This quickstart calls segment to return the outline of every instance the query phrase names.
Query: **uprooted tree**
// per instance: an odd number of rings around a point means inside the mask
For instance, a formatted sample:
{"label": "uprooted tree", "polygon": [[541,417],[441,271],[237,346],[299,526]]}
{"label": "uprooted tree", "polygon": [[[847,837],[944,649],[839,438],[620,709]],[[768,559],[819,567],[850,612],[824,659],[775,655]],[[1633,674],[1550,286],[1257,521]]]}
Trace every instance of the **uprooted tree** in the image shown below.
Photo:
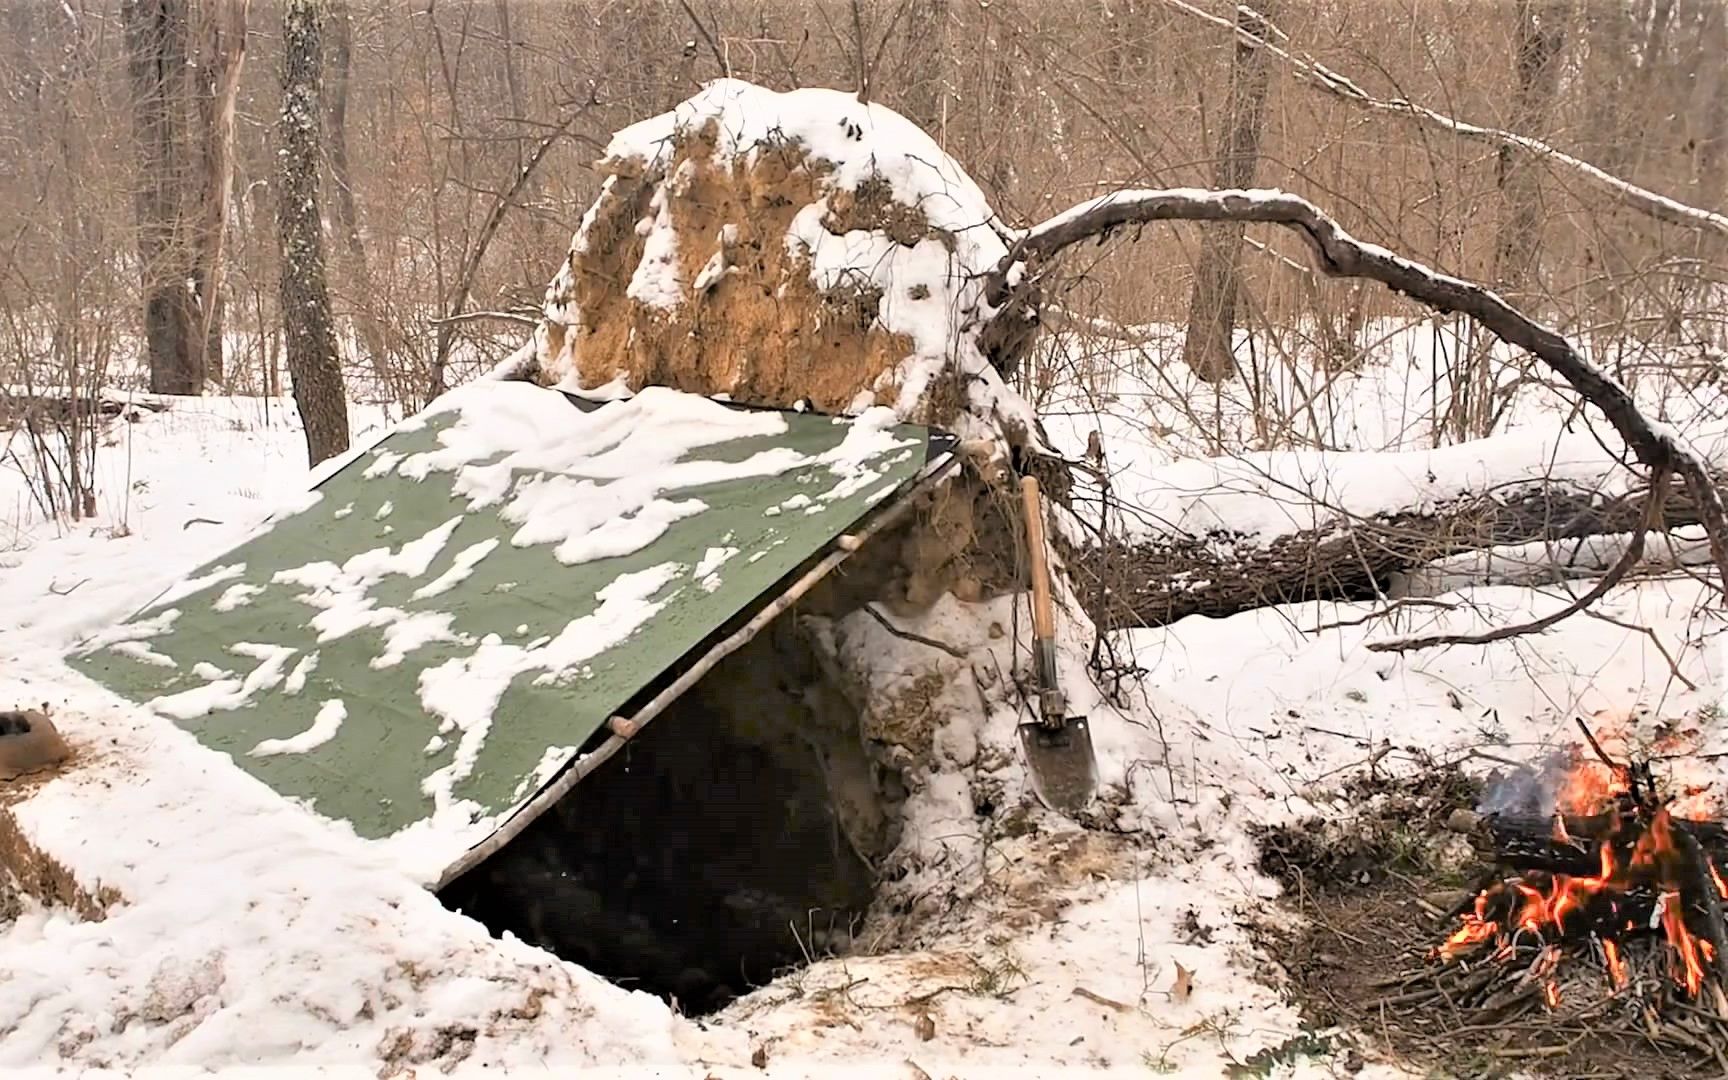
{"label": "uprooted tree", "polygon": [[[1002,482],[1010,470],[1037,472],[1070,512],[1061,514],[1068,566],[1089,582],[1060,590],[1101,624],[1124,617],[1161,624],[1194,612],[1218,615],[1288,600],[1381,594],[1387,577],[1463,552],[1562,536],[1602,536],[1620,544],[1602,564],[1606,590],[1644,557],[1646,533],[1692,523],[1704,530],[1693,551],[1728,576],[1728,527],[1709,461],[1641,412],[1626,388],[1586,359],[1575,345],[1493,292],[1357,240],[1309,201],[1276,191],[1123,190],[1092,199],[1023,231],[1004,226],[964,171],[904,117],[836,91],[771,92],[723,79],[674,112],[622,131],[607,150],[605,183],[549,292],[535,341],[510,367],[512,373],[572,386],[661,384],[756,404],[844,411],[888,404],[904,418],[946,426],[961,435],[976,466],[904,535],[894,597],[918,609],[945,593],[972,602],[1019,586],[1015,510]],[[1325,513],[1271,541],[1164,521],[1130,539],[1111,526],[1133,507],[1110,506],[1105,469],[1057,455],[1008,379],[1036,345],[1044,296],[1066,249],[1163,220],[1275,225],[1299,235],[1323,275],[1376,281],[1438,311],[1469,315],[1507,344],[1536,356],[1611,424],[1631,461],[1606,458],[1599,475],[1529,476],[1510,489],[1461,490],[1436,503],[1431,491],[1414,493],[1408,507],[1363,518],[1309,494]],[[1104,514],[1084,503],[1103,488]]]}

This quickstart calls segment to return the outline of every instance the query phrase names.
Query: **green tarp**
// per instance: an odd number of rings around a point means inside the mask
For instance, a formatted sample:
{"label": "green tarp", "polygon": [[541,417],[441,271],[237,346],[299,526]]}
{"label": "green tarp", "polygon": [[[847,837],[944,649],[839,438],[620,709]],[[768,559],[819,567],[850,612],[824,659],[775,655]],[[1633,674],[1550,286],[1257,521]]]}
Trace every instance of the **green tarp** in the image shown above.
{"label": "green tarp", "polygon": [[164,715],[275,789],[369,838],[433,835],[446,858],[481,840],[544,785],[626,702],[870,511],[917,479],[931,453],[929,430],[888,422],[880,410],[855,421],[745,408],[658,389],[601,405],[520,383],[483,382],[453,392],[323,481],[312,504],[281,515],[123,624],[86,641],[72,662],[116,693]]}

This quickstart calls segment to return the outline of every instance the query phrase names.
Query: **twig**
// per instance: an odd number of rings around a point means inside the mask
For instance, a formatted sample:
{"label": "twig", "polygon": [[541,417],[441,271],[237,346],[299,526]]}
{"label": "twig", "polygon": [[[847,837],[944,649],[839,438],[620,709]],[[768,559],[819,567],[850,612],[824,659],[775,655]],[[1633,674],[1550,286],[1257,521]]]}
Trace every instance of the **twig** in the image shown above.
{"label": "twig", "polygon": [[426,320],[428,324],[436,326],[480,320],[491,320],[506,321],[534,326],[538,326],[541,319],[537,316],[514,312],[498,311],[472,311],[441,317],[430,318]]}
{"label": "twig", "polygon": [[1460,605],[1456,603],[1427,598],[1410,597],[1401,599],[1358,618],[1319,624],[1303,633],[1316,634],[1327,630],[1353,627],[1384,618],[1405,607],[1432,607],[1447,611],[1456,611]]}
{"label": "twig", "polygon": [[1623,767],[1615,762],[1604,750],[1581,716],[1574,718],[1588,744],[1599,759],[1615,773],[1620,773]]}
{"label": "twig", "polygon": [[721,49],[715,39],[687,0],[679,0],[680,6],[691,21],[714,57],[722,75],[728,76],[731,74],[729,65]]}
{"label": "twig", "polygon": [[1635,625],[1616,618],[1598,610],[1586,610],[1584,614],[1631,632],[1644,634],[1668,664],[1672,675],[1689,691],[1694,692],[1698,690],[1697,684],[1682,672],[1677,661],[1652,627]]}
{"label": "twig", "polygon": [[941,651],[954,658],[963,661],[967,659],[967,654],[956,647],[894,626],[875,608],[874,604],[866,603],[863,608],[877,623],[894,636]]}
{"label": "twig", "polygon": [[1134,1007],[1119,1001],[1108,998],[1077,985],[1072,991],[1072,995],[1080,997],[1111,1009],[1120,1013],[1126,1013],[1134,1011]]}

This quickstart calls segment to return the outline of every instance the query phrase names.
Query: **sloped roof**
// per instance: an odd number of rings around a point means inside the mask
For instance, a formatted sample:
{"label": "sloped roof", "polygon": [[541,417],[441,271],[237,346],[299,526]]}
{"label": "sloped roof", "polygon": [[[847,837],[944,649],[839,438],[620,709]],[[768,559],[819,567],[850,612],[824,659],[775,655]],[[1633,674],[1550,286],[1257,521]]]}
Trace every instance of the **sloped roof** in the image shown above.
{"label": "sloped roof", "polygon": [[878,409],[851,420],[746,408],[657,388],[604,404],[521,383],[485,381],[455,390],[325,480],[303,505],[286,512],[125,622],[84,642],[71,662],[117,693],[166,717],[280,793],[387,845],[429,877],[485,838],[548,783],[621,708],[870,512],[915,481],[926,465],[932,433]]}

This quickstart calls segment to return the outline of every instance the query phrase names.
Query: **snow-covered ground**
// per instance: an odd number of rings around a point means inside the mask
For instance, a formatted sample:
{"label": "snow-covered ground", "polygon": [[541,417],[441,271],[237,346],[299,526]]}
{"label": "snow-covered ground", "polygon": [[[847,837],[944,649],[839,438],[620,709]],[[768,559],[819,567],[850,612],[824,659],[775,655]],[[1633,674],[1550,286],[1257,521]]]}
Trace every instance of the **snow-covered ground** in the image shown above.
{"label": "snow-covered ground", "polygon": [[[20,800],[0,794],[25,836],[64,861],[79,884],[120,894],[101,922],[31,906],[0,934],[0,1064],[12,1071],[64,1059],[91,1066],[405,1065],[632,1069],[661,1076],[752,1075],[824,1075],[1221,1075],[1226,1063],[1283,1043],[1300,1025],[1243,924],[1264,915],[1277,887],[1256,873],[1248,827],[1327,811],[1329,789],[1373,759],[1384,769],[1481,748],[1525,758],[1569,738],[1573,716],[1632,717],[1638,731],[1690,717],[1697,750],[1728,751],[1720,722],[1728,639],[1693,581],[1651,581],[1617,590],[1598,618],[1574,618],[1546,636],[1397,657],[1364,651],[1365,641],[1413,631],[1505,625],[1563,601],[1529,589],[1483,588],[1365,626],[1366,604],[1288,607],[1134,633],[1125,639],[1150,675],[1121,712],[1077,689],[1075,707],[1095,717],[1108,829],[1085,831],[1033,808],[1031,833],[993,836],[971,811],[974,794],[952,776],[913,797],[908,822],[931,894],[900,952],[819,962],[697,1024],[519,942],[491,940],[356,840],[281,799],[165,720],[128,707],[68,670],[59,658],[75,637],[124,615],[235,540],[307,481],[293,410],[280,401],[201,399],[115,425],[100,455],[99,518],[70,526],[35,519],[16,472],[0,473],[0,705],[47,702],[79,755],[77,765]],[[955,719],[939,740],[1012,799],[1025,798],[1010,714]],[[942,640],[977,622],[944,603],[903,628]],[[921,648],[864,622],[846,647],[874,649],[891,669],[896,649]],[[1332,1075],[1339,1061],[1320,1057],[1282,1075]],[[378,415],[356,411],[359,438],[380,431]],[[1371,1063],[1362,1076],[1402,1074]]]}

